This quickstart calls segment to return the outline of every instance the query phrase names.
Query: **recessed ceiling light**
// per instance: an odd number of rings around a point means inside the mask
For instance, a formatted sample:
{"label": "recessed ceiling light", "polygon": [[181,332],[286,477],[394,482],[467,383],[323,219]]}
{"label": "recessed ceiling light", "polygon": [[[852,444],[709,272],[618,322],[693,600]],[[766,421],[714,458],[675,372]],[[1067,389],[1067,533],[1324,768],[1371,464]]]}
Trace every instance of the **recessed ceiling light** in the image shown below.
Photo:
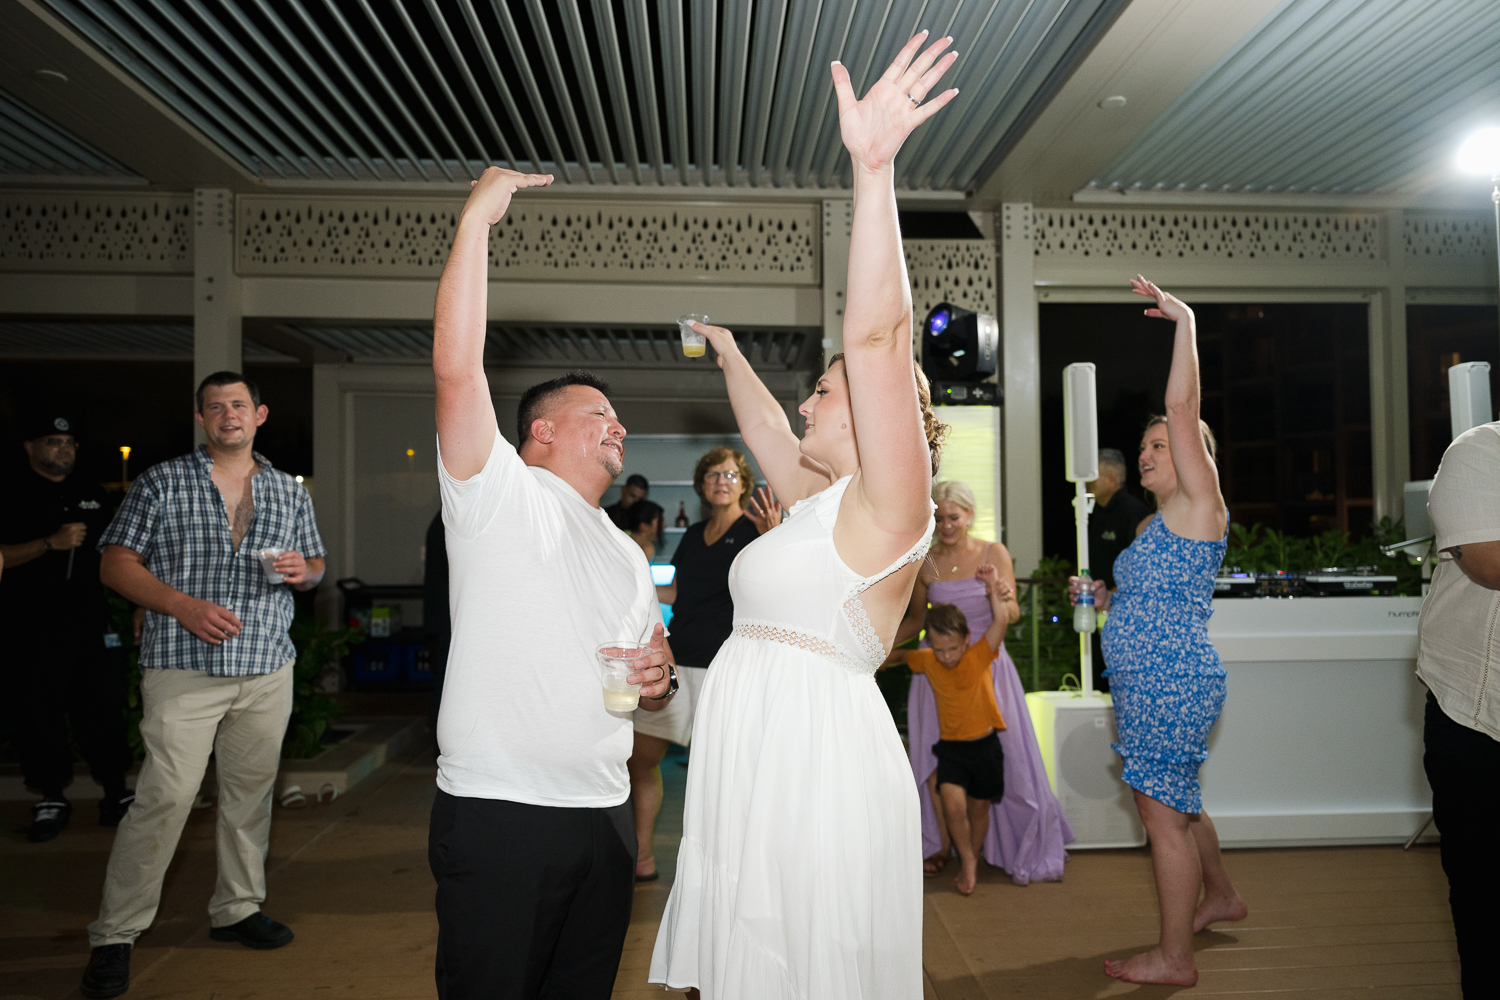
{"label": "recessed ceiling light", "polygon": [[46,82],[61,83],[68,83],[68,76],[62,72],[50,69],[40,69],[35,72],[36,76]]}
{"label": "recessed ceiling light", "polygon": [[1098,107],[1105,109],[1110,109],[1119,108],[1125,106],[1127,102],[1127,98],[1122,95],[1112,95],[1101,99],[1098,103]]}

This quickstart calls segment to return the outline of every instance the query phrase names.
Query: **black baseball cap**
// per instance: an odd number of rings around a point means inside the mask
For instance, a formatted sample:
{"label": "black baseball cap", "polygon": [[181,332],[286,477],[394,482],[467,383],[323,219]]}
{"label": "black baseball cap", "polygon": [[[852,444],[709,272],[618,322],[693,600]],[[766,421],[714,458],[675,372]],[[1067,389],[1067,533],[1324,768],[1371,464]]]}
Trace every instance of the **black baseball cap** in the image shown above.
{"label": "black baseball cap", "polygon": [[57,435],[77,436],[74,421],[51,410],[35,412],[21,423],[21,440],[30,441],[45,437]]}

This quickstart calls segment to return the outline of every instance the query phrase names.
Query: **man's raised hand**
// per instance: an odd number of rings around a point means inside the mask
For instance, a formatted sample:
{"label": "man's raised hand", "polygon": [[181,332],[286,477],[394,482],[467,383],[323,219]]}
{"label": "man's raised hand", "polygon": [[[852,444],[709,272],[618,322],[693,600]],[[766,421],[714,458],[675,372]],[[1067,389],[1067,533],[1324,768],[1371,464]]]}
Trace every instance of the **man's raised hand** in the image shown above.
{"label": "man's raised hand", "polygon": [[928,35],[924,30],[908,41],[891,65],[861,99],[856,98],[847,69],[839,62],[833,63],[831,70],[837,98],[842,139],[853,160],[871,171],[888,166],[911,131],[958,95],[957,88],[946,90],[927,103],[921,103],[959,56],[955,51],[938,57],[952,41],[951,37],[940,38],[918,56],[917,51]]}
{"label": "man's raised hand", "polygon": [[473,215],[489,225],[495,225],[505,214],[515,191],[525,188],[549,186],[553,180],[553,174],[526,174],[498,167],[492,166],[486,169],[478,180],[471,181],[471,193],[463,210],[465,215]]}

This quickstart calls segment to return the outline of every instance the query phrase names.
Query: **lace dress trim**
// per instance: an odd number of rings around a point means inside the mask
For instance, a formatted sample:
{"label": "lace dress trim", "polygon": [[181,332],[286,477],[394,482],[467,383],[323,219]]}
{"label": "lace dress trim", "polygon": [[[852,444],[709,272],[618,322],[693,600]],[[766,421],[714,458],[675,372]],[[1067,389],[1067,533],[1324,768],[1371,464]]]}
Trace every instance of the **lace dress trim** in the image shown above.
{"label": "lace dress trim", "polygon": [[862,674],[871,674],[872,668],[846,652],[842,646],[811,633],[776,623],[741,619],[734,622],[733,633],[745,638],[781,643],[811,652],[830,660],[851,671]]}
{"label": "lace dress trim", "polygon": [[927,533],[906,555],[881,574],[861,581],[844,602],[843,609],[848,626],[858,640],[871,669],[877,669],[885,660],[889,651],[885,648],[862,603],[861,595],[872,586],[906,566],[924,557],[929,547],[935,522],[930,522]]}

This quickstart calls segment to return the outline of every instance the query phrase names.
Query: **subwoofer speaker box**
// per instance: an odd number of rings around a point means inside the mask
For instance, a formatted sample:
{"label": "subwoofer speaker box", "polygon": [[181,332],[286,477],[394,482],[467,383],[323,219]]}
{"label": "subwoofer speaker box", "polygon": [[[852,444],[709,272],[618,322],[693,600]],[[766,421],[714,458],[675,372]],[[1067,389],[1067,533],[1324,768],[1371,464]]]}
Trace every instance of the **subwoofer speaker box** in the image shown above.
{"label": "subwoofer speaker box", "polygon": [[1133,792],[1120,778],[1123,761],[1110,747],[1116,738],[1112,701],[1108,695],[1082,695],[1072,692],[1033,692],[1026,697],[1047,773],[1076,839],[1067,846],[1071,849],[1138,847],[1146,843],[1146,835],[1135,806]]}

